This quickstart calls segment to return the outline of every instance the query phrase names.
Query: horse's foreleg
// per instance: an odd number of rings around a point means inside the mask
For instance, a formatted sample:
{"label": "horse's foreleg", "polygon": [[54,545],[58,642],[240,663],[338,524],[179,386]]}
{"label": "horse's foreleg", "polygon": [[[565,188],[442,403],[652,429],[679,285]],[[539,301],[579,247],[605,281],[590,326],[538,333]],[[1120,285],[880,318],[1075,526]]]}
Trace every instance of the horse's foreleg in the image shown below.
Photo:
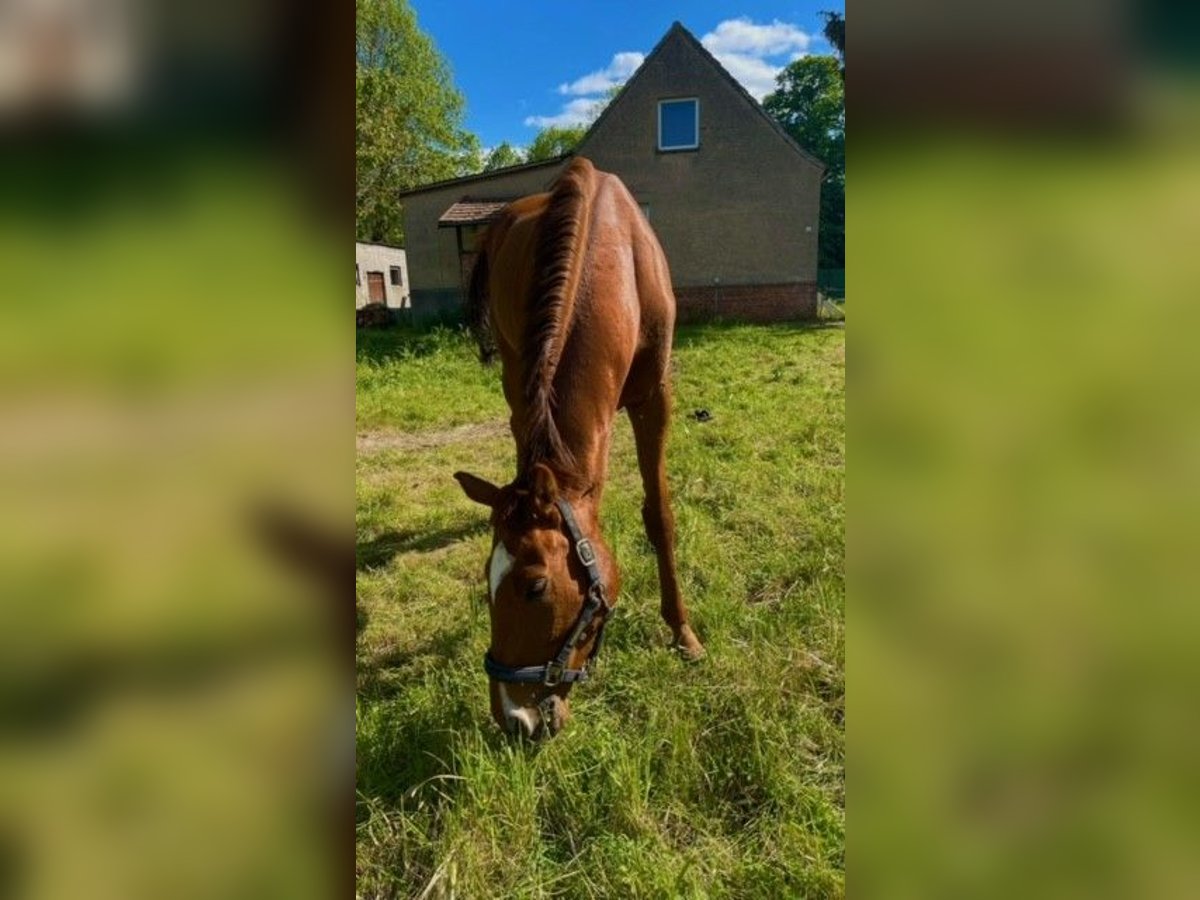
{"label": "horse's foreleg", "polygon": [[644,487],[643,519],[647,535],[656,553],[661,593],[661,615],[673,632],[675,645],[686,657],[695,658],[701,656],[704,650],[688,623],[688,613],[679,589],[674,550],[674,519],[671,507],[665,467],[665,448],[671,401],[669,384],[663,383],[646,402],[628,408],[635,438],[639,467]]}

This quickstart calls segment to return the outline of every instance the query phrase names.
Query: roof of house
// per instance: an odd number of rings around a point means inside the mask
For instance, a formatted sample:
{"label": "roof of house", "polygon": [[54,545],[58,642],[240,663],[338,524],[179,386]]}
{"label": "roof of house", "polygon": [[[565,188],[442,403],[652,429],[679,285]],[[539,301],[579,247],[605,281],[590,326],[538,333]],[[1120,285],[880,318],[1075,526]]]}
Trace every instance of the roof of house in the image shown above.
{"label": "roof of house", "polygon": [[648,61],[653,58],[673,35],[680,35],[713,66],[718,73],[754,108],[779,136],[803,158],[816,165],[823,171],[827,168],[826,164],[816,156],[803,149],[779,123],[762,106],[724,67],[683,24],[676,20],[667,32],[646,57],[642,64],[592,124],[578,145],[577,151],[581,153],[588,140],[599,128],[612,109],[617,106],[626,88],[637,79],[644,70]]}
{"label": "roof of house", "polygon": [[510,202],[505,200],[495,201],[481,201],[465,199],[451,205],[438,219],[438,225],[444,227],[485,223],[491,221]]}
{"label": "roof of house", "polygon": [[378,247],[401,252],[405,252],[405,248],[389,244],[371,241],[355,240],[356,246],[363,246]]}
{"label": "roof of house", "polygon": [[464,184],[488,179],[501,174],[508,174],[524,170],[531,170],[560,163],[574,154],[568,153],[546,160],[495,169],[474,174],[440,181],[412,188],[398,193],[397,197],[403,197],[439,189],[458,184]]}

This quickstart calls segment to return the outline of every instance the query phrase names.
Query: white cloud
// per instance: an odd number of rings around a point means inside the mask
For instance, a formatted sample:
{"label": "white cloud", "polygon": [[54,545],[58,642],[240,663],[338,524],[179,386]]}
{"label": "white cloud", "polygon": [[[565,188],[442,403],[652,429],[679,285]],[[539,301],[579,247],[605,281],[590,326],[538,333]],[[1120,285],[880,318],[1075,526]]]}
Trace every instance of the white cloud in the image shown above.
{"label": "white cloud", "polygon": [[701,41],[712,54],[745,54],[753,57],[776,56],[789,52],[806,51],[811,40],[810,36],[793,25],[775,20],[770,25],[756,25],[748,16],[720,22],[713,31],[705,35]]}
{"label": "white cloud", "polygon": [[523,120],[526,126],[542,128],[553,126],[566,127],[588,124],[595,119],[598,105],[603,99],[602,95],[613,87],[623,84],[637,69],[646,57],[643,53],[635,51],[625,51],[614,54],[610,64],[603,69],[589,73],[571,82],[560,84],[556,90],[560,94],[576,97],[566,102],[557,115],[530,115]]}
{"label": "white cloud", "polygon": [[626,51],[615,54],[610,64],[605,68],[588,74],[570,83],[559,84],[558,93],[566,95],[588,95],[601,94],[622,83],[640,66],[645,57],[643,53]]}
{"label": "white cloud", "polygon": [[760,25],[745,17],[722,21],[714,30],[702,36],[701,42],[739,83],[759,101],[776,89],[775,78],[785,64],[805,56],[814,38],[793,25],[775,20],[769,24]]}
{"label": "white cloud", "polygon": [[550,116],[529,116],[524,119],[524,125],[542,128],[553,126],[566,127],[589,123],[594,118],[593,111],[598,101],[595,97],[585,97],[571,100],[563,108],[558,115]]}

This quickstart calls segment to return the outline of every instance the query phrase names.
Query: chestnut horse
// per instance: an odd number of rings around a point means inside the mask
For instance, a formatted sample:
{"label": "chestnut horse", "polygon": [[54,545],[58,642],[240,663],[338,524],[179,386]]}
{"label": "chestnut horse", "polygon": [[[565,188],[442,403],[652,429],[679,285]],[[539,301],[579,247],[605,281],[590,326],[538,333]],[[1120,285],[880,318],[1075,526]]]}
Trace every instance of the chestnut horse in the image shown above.
{"label": "chestnut horse", "polygon": [[492,642],[486,658],[493,718],[507,732],[538,738],[558,732],[569,715],[566,697],[573,683],[584,680],[618,593],[618,566],[600,534],[599,516],[614,421],[619,409],[629,410],[644,489],[643,522],[658,561],[662,617],[673,631],[674,645],[689,659],[704,652],[690,625],[676,575],[672,516],[665,470],[665,444],[672,401],[668,374],[676,306],[664,253],[634,200],[618,177],[596,170],[588,160],[576,156],[550,191],[512,202],[482,236],[468,294],[468,316],[486,361],[498,349],[502,362],[502,381],[517,449],[517,476],[503,488],[463,472],[454,473],[468,498],[490,507],[494,546],[486,566]]}

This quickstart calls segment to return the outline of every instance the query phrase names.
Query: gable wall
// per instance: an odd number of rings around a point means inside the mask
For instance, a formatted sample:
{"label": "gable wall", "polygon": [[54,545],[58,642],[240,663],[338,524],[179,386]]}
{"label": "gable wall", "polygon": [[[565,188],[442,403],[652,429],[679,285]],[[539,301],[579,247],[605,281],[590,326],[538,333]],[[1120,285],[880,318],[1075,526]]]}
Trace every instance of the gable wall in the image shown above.
{"label": "gable wall", "polygon": [[[648,60],[578,150],[601,169],[618,174],[638,201],[650,205],[650,221],[665,249],[676,287],[724,286],[816,282],[820,170],[785,141],[739,91],[681,33],[669,36]],[[657,148],[657,102],[661,99],[698,96],[700,107],[700,148],[694,151],[661,152]]]}

